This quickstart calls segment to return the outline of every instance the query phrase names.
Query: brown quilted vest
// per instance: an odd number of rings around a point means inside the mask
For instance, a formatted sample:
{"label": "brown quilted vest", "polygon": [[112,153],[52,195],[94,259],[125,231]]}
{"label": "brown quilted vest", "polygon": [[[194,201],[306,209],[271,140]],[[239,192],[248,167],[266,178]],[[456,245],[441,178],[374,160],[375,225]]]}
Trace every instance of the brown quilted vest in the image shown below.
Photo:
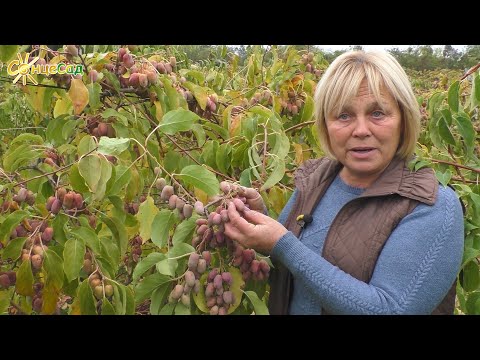
{"label": "brown quilted vest", "polygon": [[[384,245],[397,224],[420,203],[431,205],[435,204],[438,187],[438,183],[432,169],[426,167],[412,173],[407,167],[404,160],[395,157],[379,178],[357,198],[346,204],[339,212],[332,223],[326,237],[322,255],[328,261],[359,280],[369,283],[378,258]],[[342,167],[341,163],[325,158],[306,161],[295,173],[295,186],[299,192],[284,226],[299,238],[302,228],[296,219],[299,214],[311,214]],[[277,262],[270,278],[270,287],[269,308],[270,314],[288,314],[288,310],[293,288],[293,276],[281,263]],[[448,293],[432,314],[453,314],[456,282],[455,281]],[[327,314],[326,310],[322,308],[322,314]]]}

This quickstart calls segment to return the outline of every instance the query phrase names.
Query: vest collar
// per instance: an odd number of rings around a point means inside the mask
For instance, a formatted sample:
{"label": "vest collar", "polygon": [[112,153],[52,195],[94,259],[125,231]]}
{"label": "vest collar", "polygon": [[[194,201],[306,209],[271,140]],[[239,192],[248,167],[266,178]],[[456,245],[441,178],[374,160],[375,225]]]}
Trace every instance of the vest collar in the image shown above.
{"label": "vest collar", "polygon": [[[410,171],[407,166],[407,162],[401,158],[395,157],[376,181],[362,193],[361,197],[369,197],[395,194],[422,202],[428,205],[434,205],[438,189],[438,182],[431,168],[423,168],[417,171]],[[326,181],[331,180],[337,175],[343,166],[339,161],[326,158],[307,160],[296,172],[295,175],[295,186],[301,191],[311,191],[322,184]]]}

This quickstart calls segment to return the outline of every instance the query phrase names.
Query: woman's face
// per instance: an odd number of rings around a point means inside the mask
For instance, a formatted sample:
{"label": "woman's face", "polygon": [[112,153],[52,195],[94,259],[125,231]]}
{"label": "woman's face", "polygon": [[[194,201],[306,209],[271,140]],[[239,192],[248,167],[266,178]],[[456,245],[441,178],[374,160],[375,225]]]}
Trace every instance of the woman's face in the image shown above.
{"label": "woman's face", "polygon": [[371,185],[388,165],[394,157],[399,145],[401,132],[401,112],[395,100],[387,90],[382,89],[380,97],[380,104],[378,104],[373,94],[369,93],[368,82],[364,79],[360,86],[357,96],[347,103],[338,116],[334,114],[329,115],[327,119],[327,128],[333,154],[345,166],[340,173],[341,178],[348,184],[352,186],[365,188]]}

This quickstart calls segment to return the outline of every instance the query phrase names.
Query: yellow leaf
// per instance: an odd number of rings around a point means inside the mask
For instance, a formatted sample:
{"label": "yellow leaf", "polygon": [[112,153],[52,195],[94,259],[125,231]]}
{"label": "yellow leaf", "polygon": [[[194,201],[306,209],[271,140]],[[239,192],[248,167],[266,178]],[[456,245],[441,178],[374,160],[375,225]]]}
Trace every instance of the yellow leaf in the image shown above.
{"label": "yellow leaf", "polygon": [[229,133],[230,137],[233,137],[240,134],[241,128],[241,121],[243,117],[243,115],[244,114],[240,113],[232,117],[231,118]]}
{"label": "yellow leaf", "polygon": [[52,314],[56,311],[56,306],[60,292],[60,289],[59,289],[53,284],[46,283],[43,289],[42,294],[43,301],[41,313],[44,314]]}
{"label": "yellow leaf", "polygon": [[268,199],[273,208],[277,214],[279,214],[285,206],[286,202],[284,191],[280,187],[276,186],[274,186],[269,190],[268,195]]}
{"label": "yellow leaf", "polygon": [[53,64],[51,65],[57,64],[66,60],[66,57],[63,55],[59,55],[54,57],[49,61],[49,64]]}
{"label": "yellow leaf", "polygon": [[26,97],[29,102],[33,108],[41,114],[43,115],[47,114],[43,104],[44,102],[44,98],[46,87],[36,87],[32,89],[29,89],[28,95]]}
{"label": "yellow leaf", "polygon": [[72,79],[70,87],[68,94],[73,103],[74,111],[74,115],[79,115],[85,108],[89,101],[89,94],[88,90],[81,79]]}
{"label": "yellow leaf", "polygon": [[309,160],[312,156],[312,149],[307,146],[309,145],[306,144],[302,144],[303,152],[303,161]]}
{"label": "yellow leaf", "polygon": [[303,75],[299,74],[295,76],[291,79],[291,81],[293,86],[295,87],[300,83],[303,81],[304,77]]}
{"label": "yellow leaf", "polygon": [[196,198],[204,204],[207,204],[208,199],[208,195],[203,190],[196,188],[194,188],[194,194]]}
{"label": "yellow leaf", "polygon": [[163,115],[163,110],[161,105],[159,101],[155,101],[154,104],[155,104],[156,112],[156,119],[159,123],[162,119]]}
{"label": "yellow leaf", "polygon": [[73,302],[71,308],[71,310],[70,315],[81,315],[80,301],[78,295]]}
{"label": "yellow leaf", "polygon": [[139,222],[140,228],[140,235],[144,244],[147,241],[151,238],[152,226],[153,221],[156,215],[159,211],[157,207],[155,206],[153,198],[149,195],[146,200],[140,205],[139,210],[135,217],[136,217]]}
{"label": "yellow leaf", "polygon": [[293,145],[295,149],[295,162],[298,166],[299,165],[304,162],[303,155],[303,149],[301,145],[296,143],[293,144]]}
{"label": "yellow leaf", "polygon": [[70,99],[68,98],[60,97],[56,102],[54,109],[54,118],[56,118],[61,115],[66,114],[71,114],[73,111],[72,103]]}

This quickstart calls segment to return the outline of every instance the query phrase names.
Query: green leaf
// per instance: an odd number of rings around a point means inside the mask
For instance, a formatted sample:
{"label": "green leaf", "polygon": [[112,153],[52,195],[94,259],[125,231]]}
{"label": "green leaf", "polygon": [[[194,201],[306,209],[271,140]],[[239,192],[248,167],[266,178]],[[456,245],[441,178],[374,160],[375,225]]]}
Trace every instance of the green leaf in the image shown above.
{"label": "green leaf", "polygon": [[153,198],[149,195],[146,200],[140,205],[138,213],[136,215],[137,220],[139,221],[140,227],[140,235],[144,244],[147,241],[151,238],[152,228],[152,224],[156,216],[159,211],[157,207],[155,206]]}
{"label": "green leaf", "polygon": [[12,296],[13,288],[9,289],[11,290],[5,291],[0,291],[0,315],[7,313],[7,311],[10,305],[10,300]]}
{"label": "green leaf", "polygon": [[480,284],[480,278],[479,267],[476,260],[475,260],[468,262],[463,268],[463,289],[468,292],[474,291],[475,289],[476,291]]}
{"label": "green leaf", "polygon": [[156,245],[161,248],[165,247],[167,245],[167,241],[169,237],[169,232],[175,222],[175,216],[173,212],[169,210],[163,209],[156,215],[153,221],[152,226],[152,231],[151,236],[152,242]]}
{"label": "green leaf", "polygon": [[203,124],[204,128],[209,129],[210,129],[216,133],[222,138],[225,140],[229,139],[229,135],[228,130],[216,124],[209,122],[204,122]]}
{"label": "green leaf", "polygon": [[474,149],[476,132],[468,115],[463,113],[458,113],[454,118],[457,124],[459,132],[463,138],[467,149],[467,153],[470,155],[472,154]]}
{"label": "green leaf", "polygon": [[159,313],[162,308],[167,295],[169,290],[170,290],[170,283],[166,283],[154,290],[151,296],[150,313],[152,315],[159,315]]}
{"label": "green leaf", "polygon": [[49,248],[44,254],[43,270],[45,277],[45,283],[42,296],[43,300],[42,313],[47,314],[53,314],[56,310],[57,301],[64,282],[63,260],[56,252]]}
{"label": "green leaf", "polygon": [[79,171],[80,175],[84,178],[85,182],[92,193],[95,193],[96,191],[102,175],[102,164],[100,158],[96,155],[89,155],[82,158],[79,163]]}
{"label": "green leaf", "polygon": [[188,240],[191,240],[196,226],[195,220],[192,216],[190,219],[182,221],[177,227],[173,236],[173,237],[172,241],[173,245],[184,242]]}
{"label": "green leaf", "polygon": [[256,293],[252,291],[244,291],[245,294],[252,304],[256,315],[269,315],[268,309],[264,302],[261,301],[258,297]]}
{"label": "green leaf", "polygon": [[115,310],[113,306],[108,299],[106,299],[106,298],[102,300],[102,306],[101,315],[115,315]]}
{"label": "green leaf", "polygon": [[251,187],[251,169],[249,168],[247,169],[246,169],[241,173],[240,180],[240,185],[247,187]]}
{"label": "green leaf", "polygon": [[239,269],[235,267],[229,267],[227,271],[231,273],[232,279],[232,285],[230,286],[230,290],[234,295],[235,299],[234,303],[230,305],[230,308],[229,308],[227,313],[229,314],[233,313],[240,304],[242,299],[243,293],[242,289],[244,288],[245,284],[244,279],[243,281],[242,275]]}
{"label": "green leaf", "polygon": [[219,183],[215,175],[203,167],[198,165],[191,165],[182,169],[181,174],[176,175],[181,178],[186,183],[197,188],[201,189],[209,195],[214,195],[219,193]]}
{"label": "green leaf", "polygon": [[438,92],[433,94],[432,94],[428,100],[427,109],[429,113],[429,117],[433,119],[434,114],[437,112],[438,108],[444,100],[445,96],[443,92]]}
{"label": "green leaf", "polygon": [[63,260],[56,252],[51,249],[47,249],[47,250],[44,254],[44,259],[43,268],[45,275],[45,282],[52,282],[59,290],[63,285],[64,281]]}
{"label": "green leaf", "polygon": [[16,226],[29,215],[29,213],[25,211],[21,210],[17,210],[12,213],[8,215],[6,219],[4,220],[0,226],[0,242],[4,244],[5,244],[6,240],[9,239],[11,233]]}
{"label": "green leaf", "polygon": [[111,84],[117,92],[120,92],[120,83],[117,77],[117,75],[112,73],[108,71],[104,71],[102,72],[107,79],[109,84]]}
{"label": "green leaf", "polygon": [[192,128],[194,121],[198,120],[199,116],[191,111],[181,108],[174,110],[170,111],[164,115],[158,129],[167,134],[172,135],[177,133],[177,132],[190,130]]}
{"label": "green leaf", "polygon": [[54,230],[54,234],[53,238],[62,245],[67,241],[67,238],[65,232],[65,224],[68,222],[69,218],[67,215],[60,213],[55,216],[55,217],[53,221],[52,226]]}
{"label": "green leaf", "polygon": [[87,85],[86,85],[89,95],[89,103],[91,110],[95,110],[101,107],[102,103],[100,101],[101,85],[98,83],[91,83]]}
{"label": "green leaf", "polygon": [[10,258],[10,259],[14,260],[18,259],[21,255],[22,251],[22,249],[27,239],[27,237],[19,237],[10,241],[4,250],[2,255],[1,256],[2,259],[6,260]]}
{"label": "green leaf", "polygon": [[17,147],[12,147],[6,151],[3,160],[3,164],[6,171],[11,172],[15,171],[22,165],[29,163],[38,159],[39,157],[39,152],[34,150],[33,149],[31,144],[22,144]]}
{"label": "green leaf", "polygon": [[439,128],[439,133],[443,140],[447,143],[452,145],[456,145],[455,140],[452,134],[444,117],[440,117],[438,124]]}
{"label": "green leaf", "polygon": [[216,168],[216,154],[218,150],[219,146],[218,142],[215,140],[211,140],[213,141],[207,141],[204,146],[203,149],[202,154],[203,162],[209,166],[213,168]]}
{"label": "green leaf", "polygon": [[449,127],[452,125],[453,120],[451,112],[448,108],[446,109],[441,110],[441,113],[442,115]]}
{"label": "green leaf", "polygon": [[178,108],[179,104],[179,96],[180,96],[177,91],[172,85],[170,78],[164,76],[161,80],[163,84],[164,90],[167,96],[166,98],[168,101],[168,107],[170,110],[174,110]]}
{"label": "green leaf", "polygon": [[424,167],[428,167],[430,164],[430,163],[424,160],[421,160],[415,163],[414,172],[415,170],[415,172]]}
{"label": "green leaf", "polygon": [[314,102],[311,96],[307,95],[305,101],[305,103],[302,109],[301,117],[300,122],[312,121],[311,120],[313,115],[314,109]]}
{"label": "green leaf", "polygon": [[78,291],[78,296],[80,303],[80,310],[82,315],[97,315],[96,308],[96,301],[93,295],[93,292],[89,284],[88,278],[80,284]]}
{"label": "green leaf", "polygon": [[472,248],[466,247],[464,251],[463,256],[462,262],[463,266],[470,262],[472,260],[479,256],[480,256],[480,250],[479,250]]}
{"label": "green leaf", "polygon": [[260,189],[260,191],[265,191],[265,190],[270,188],[279,182],[283,177],[285,173],[285,163],[283,160],[279,160],[275,158],[272,163],[272,166],[274,166],[274,168],[270,174],[270,175],[266,181]]}
{"label": "green leaf", "polygon": [[103,136],[100,138],[98,152],[102,153],[106,155],[120,155],[124,151],[128,149],[129,145],[130,139],[126,138],[111,138]]}
{"label": "green leaf", "polygon": [[191,309],[190,307],[186,307],[183,303],[179,302],[175,308],[175,315],[191,315]]}
{"label": "green leaf", "polygon": [[76,229],[70,231],[70,233],[74,236],[80,241],[84,241],[87,246],[95,252],[93,253],[100,253],[100,245],[99,240],[97,235],[91,228],[82,226]]}
{"label": "green leaf", "polygon": [[451,110],[455,113],[459,111],[459,89],[460,83],[457,79],[450,87],[448,91],[448,103]]}
{"label": "green leaf", "polygon": [[78,238],[76,239],[69,239],[65,244],[63,253],[64,261],[64,269],[67,279],[69,282],[73,280],[79,276],[79,272],[83,265],[85,252],[86,251],[85,246],[83,239]]}
{"label": "green leaf", "polygon": [[22,133],[13,140],[8,146],[12,147],[17,144],[28,143],[26,144],[35,145],[43,145],[44,142],[42,137],[38,135],[36,135],[29,133]]}
{"label": "green leaf", "polygon": [[33,296],[34,292],[33,288],[34,280],[30,261],[23,261],[17,271],[16,276],[16,284],[15,291],[20,295],[29,296]]}
{"label": "green leaf", "polygon": [[130,288],[121,284],[115,283],[114,286],[114,294],[116,313],[118,315],[131,315],[135,313],[135,303],[132,291]]}
{"label": "green leaf", "polygon": [[156,268],[158,272],[158,273],[169,276],[173,277],[178,266],[178,262],[177,260],[163,259],[156,264]]}
{"label": "green leaf", "polygon": [[85,135],[80,141],[78,145],[77,152],[78,155],[81,156],[95,149],[96,145],[94,140],[92,136],[88,135]]}
{"label": "green leaf", "polygon": [[[62,136],[64,140],[67,140],[73,135],[76,125],[77,127],[78,121],[73,120],[70,120],[66,121],[62,129]],[[82,122],[84,121],[82,120],[81,120]]]}
{"label": "green leaf", "polygon": [[217,167],[222,173],[227,174],[229,168],[231,163],[232,153],[232,147],[229,143],[225,143],[221,145],[220,145],[217,152],[216,153],[216,163]]}
{"label": "green leaf", "polygon": [[114,184],[108,192],[108,195],[115,195],[119,193],[123,187],[129,183],[131,178],[131,172],[129,168],[122,165],[118,165],[117,167],[116,165],[116,176]]}
{"label": "green leaf", "polygon": [[197,101],[199,105],[202,110],[205,110],[207,103],[208,95],[205,89],[202,87],[193,83],[189,82],[185,82],[181,85],[183,86],[191,91],[193,95]]}
{"label": "green leaf", "polygon": [[109,161],[104,158],[100,158],[101,168],[101,176],[97,185],[96,190],[94,193],[93,200],[101,200],[104,198],[106,190],[107,183],[110,178],[111,178],[112,172],[112,165]]}
{"label": "green leaf", "polygon": [[475,292],[471,294],[470,293],[466,302],[466,308],[467,312],[465,312],[469,315],[476,315],[480,314],[480,308],[479,304],[480,298],[480,292]]}
{"label": "green leaf", "polygon": [[168,253],[168,258],[170,258],[179,257],[190,253],[195,252],[195,249],[190,245],[186,243],[178,243],[172,247]]}
{"label": "green leaf", "polygon": [[206,139],[206,135],[204,130],[202,126],[199,124],[193,124],[192,126],[192,130],[195,135],[197,139],[197,143],[199,147],[202,147],[205,143]]}
{"label": "green leaf", "polygon": [[473,82],[472,93],[470,96],[472,107],[479,106],[480,104],[480,76],[476,75],[478,76],[475,76],[475,80]]}
{"label": "green leaf", "polygon": [[52,143],[54,146],[58,146],[65,143],[66,142],[64,138],[63,137],[63,133],[62,131],[65,124],[65,116],[60,116],[58,117],[50,120],[47,126],[46,134],[46,138],[48,142]]}
{"label": "green leaf", "polygon": [[118,119],[120,123],[125,126],[128,126],[128,121],[126,117],[117,111],[112,108],[108,108],[101,114],[102,118],[107,119],[111,117],[114,117],[117,121]]}
{"label": "green leaf", "polygon": [[18,51],[19,47],[18,45],[0,45],[0,61],[4,63],[6,63],[11,60],[13,60],[16,55]]}
{"label": "green leaf", "polygon": [[135,266],[133,274],[133,280],[134,282],[138,280],[140,276],[144,274],[147,271],[154,265],[160,261],[164,259],[166,259],[166,255],[162,253],[154,252],[155,253],[151,253],[146,257],[144,258]]}
{"label": "green leaf", "polygon": [[120,252],[121,257],[126,251],[128,240],[127,232],[124,224],[121,220],[116,217],[107,217],[103,215],[100,215],[100,220],[105,223],[108,227],[117,243],[117,247]]}
{"label": "green leaf", "polygon": [[205,291],[205,286],[202,284],[205,284],[208,276],[208,272],[205,272],[200,278],[201,290],[197,293],[193,293],[193,298],[194,302],[199,310],[205,313],[209,313],[209,309],[206,304]]}
{"label": "green leaf", "polygon": [[78,167],[78,166],[75,162],[75,164],[71,166],[68,176],[73,190],[82,193],[90,191],[86,184],[84,179],[80,174]]}
{"label": "green leaf", "polygon": [[138,304],[149,297],[151,293],[162,285],[166,283],[171,281],[170,277],[157,273],[155,273],[146,277],[144,280],[135,287],[135,300]]}
{"label": "green leaf", "polygon": [[159,315],[172,315],[175,308],[177,304],[178,303],[168,303],[164,306],[163,307],[158,314]]}
{"label": "green leaf", "polygon": [[201,71],[195,70],[182,69],[181,71],[180,69],[181,74],[187,78],[191,77],[192,78],[196,80],[200,84],[205,82],[205,77],[203,73]]}
{"label": "green leaf", "polygon": [[447,186],[452,176],[452,172],[448,169],[447,170],[445,173],[443,173],[438,170],[435,171],[436,175],[436,176],[439,181],[444,187]]}

